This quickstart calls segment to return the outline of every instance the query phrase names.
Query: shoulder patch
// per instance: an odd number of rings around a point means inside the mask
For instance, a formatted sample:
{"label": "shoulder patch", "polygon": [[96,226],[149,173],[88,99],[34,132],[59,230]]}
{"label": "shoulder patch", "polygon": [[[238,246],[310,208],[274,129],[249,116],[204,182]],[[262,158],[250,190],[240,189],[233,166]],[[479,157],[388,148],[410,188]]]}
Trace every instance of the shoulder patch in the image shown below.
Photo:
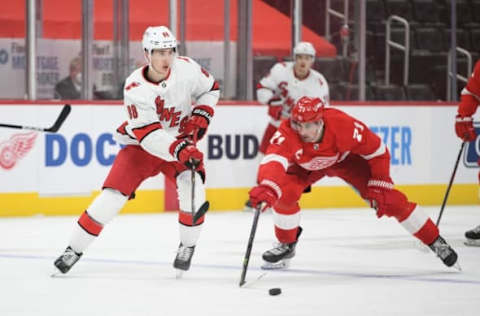
{"label": "shoulder patch", "polygon": [[140,86],[140,83],[135,81],[131,83],[126,86],[125,89],[126,91],[130,91],[129,90],[134,88]]}
{"label": "shoulder patch", "polygon": [[189,62],[190,62],[190,59],[186,57],[182,56],[178,56],[177,58],[184,61]]}

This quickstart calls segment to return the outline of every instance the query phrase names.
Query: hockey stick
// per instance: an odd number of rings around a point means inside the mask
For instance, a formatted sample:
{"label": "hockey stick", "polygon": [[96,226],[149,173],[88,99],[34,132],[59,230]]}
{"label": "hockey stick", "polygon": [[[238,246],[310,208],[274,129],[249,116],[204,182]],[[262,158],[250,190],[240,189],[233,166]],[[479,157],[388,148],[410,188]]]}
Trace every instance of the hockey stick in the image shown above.
{"label": "hockey stick", "polygon": [[[191,191],[191,209],[192,221],[192,225],[196,224],[195,223],[194,219],[195,217],[195,202],[194,204],[195,198],[195,164],[192,162],[194,162],[192,159],[191,174],[191,184],[192,182]],[[194,128],[193,135],[193,145],[196,146],[197,138],[197,132]]]}
{"label": "hockey stick", "polygon": [[263,203],[256,206],[255,212],[253,221],[249,238],[246,251],[243,262],[241,277],[239,283],[239,287],[241,287],[247,282],[245,281],[249,260],[253,245],[253,243],[256,231],[260,213],[264,208]]}
{"label": "hockey stick", "polygon": [[4,124],[0,123],[0,127],[12,128],[19,129],[25,129],[38,131],[43,132],[47,132],[56,133],[60,128],[69,114],[71,110],[71,108],[70,104],[66,104],[63,108],[53,125],[49,128],[45,128],[29,126],[21,125]]}
{"label": "hockey stick", "polygon": [[206,214],[209,209],[209,201],[205,201],[199,209],[194,213],[193,218],[193,224],[195,224],[202,216]]}
{"label": "hockey stick", "polygon": [[[192,184],[191,191],[191,207],[192,221],[192,225],[195,225],[198,220],[204,215],[206,214],[209,209],[209,202],[207,201],[206,200],[196,212],[194,203],[195,199],[195,168],[192,162],[191,175],[191,180]],[[193,145],[196,146],[197,140],[197,133],[196,129],[193,133]]]}
{"label": "hockey stick", "polygon": [[442,203],[438,218],[436,222],[436,226],[438,227],[449,195],[450,190],[454,180],[459,163],[464,147],[466,143],[464,140],[461,144],[460,148],[454,167],[445,195]]}

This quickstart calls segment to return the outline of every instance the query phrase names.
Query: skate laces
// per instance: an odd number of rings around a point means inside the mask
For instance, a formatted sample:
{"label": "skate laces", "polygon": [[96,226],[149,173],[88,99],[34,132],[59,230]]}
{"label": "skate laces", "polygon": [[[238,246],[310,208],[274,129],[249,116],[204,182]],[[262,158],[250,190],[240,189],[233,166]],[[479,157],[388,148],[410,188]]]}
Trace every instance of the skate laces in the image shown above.
{"label": "skate laces", "polygon": [[479,225],[470,231],[472,231],[472,232],[476,233],[480,233],[480,225]]}
{"label": "skate laces", "polygon": [[284,253],[290,250],[289,244],[280,243],[276,242],[278,243],[274,243],[274,248],[270,249],[269,252],[275,255],[283,254]]}
{"label": "skate laces", "polygon": [[439,240],[434,245],[434,249],[437,256],[443,259],[444,259],[450,255],[451,253],[450,246],[447,244]]}
{"label": "skate laces", "polygon": [[177,259],[183,261],[188,261],[192,255],[193,253],[193,247],[189,247],[181,246],[180,247],[177,254]]}
{"label": "skate laces", "polygon": [[65,252],[62,257],[62,260],[65,264],[70,265],[74,264],[79,256],[71,249],[66,249]]}

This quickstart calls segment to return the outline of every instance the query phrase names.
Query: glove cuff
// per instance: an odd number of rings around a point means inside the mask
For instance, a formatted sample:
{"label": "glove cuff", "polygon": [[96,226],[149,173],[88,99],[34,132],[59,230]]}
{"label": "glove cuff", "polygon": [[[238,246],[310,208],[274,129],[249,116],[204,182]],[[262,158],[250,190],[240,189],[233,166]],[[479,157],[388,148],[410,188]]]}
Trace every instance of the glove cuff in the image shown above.
{"label": "glove cuff", "polygon": [[179,139],[175,141],[170,145],[169,150],[170,154],[178,160],[179,160],[179,153],[186,147],[190,144],[186,139]]}
{"label": "glove cuff", "polygon": [[261,185],[265,186],[272,190],[278,199],[279,198],[282,196],[282,191],[279,185],[273,181],[266,179],[265,179],[260,182],[260,186]]}
{"label": "glove cuff", "polygon": [[270,106],[279,106],[283,105],[283,100],[279,97],[272,97],[268,102],[267,104]]}
{"label": "glove cuff", "polygon": [[202,117],[206,119],[207,123],[208,124],[209,124],[214,114],[214,110],[212,107],[205,105],[197,105],[192,111],[192,116],[194,115]]}
{"label": "glove cuff", "polygon": [[469,116],[461,116],[459,113],[456,117],[456,122],[460,123],[460,122],[464,123],[469,122],[473,122],[473,117]]}
{"label": "glove cuff", "polygon": [[386,189],[392,189],[394,188],[394,184],[391,182],[387,180],[375,179],[370,179],[367,184],[368,187],[378,187]]}

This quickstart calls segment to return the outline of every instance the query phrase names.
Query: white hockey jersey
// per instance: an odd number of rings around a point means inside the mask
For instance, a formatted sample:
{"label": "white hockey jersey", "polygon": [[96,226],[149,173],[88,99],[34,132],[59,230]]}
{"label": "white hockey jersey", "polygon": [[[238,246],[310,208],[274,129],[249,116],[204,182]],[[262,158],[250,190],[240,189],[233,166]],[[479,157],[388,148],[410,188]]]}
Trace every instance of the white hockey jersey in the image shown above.
{"label": "white hockey jersey", "polygon": [[298,99],[304,96],[313,97],[318,97],[324,102],[326,106],[329,106],[329,90],[327,81],[322,74],[310,68],[309,75],[304,79],[298,79],[294,73],[294,62],[281,62],[274,65],[268,74],[262,78],[257,86],[257,99],[260,103],[267,104],[272,97],[280,97],[283,101],[282,117],[289,117],[291,110]]}
{"label": "white hockey jersey", "polygon": [[219,86],[211,74],[198,65],[194,60],[184,56],[175,58],[167,78],[159,83],[152,82],[146,78],[147,66],[137,69],[126,79],[124,90],[124,105],[128,120],[118,128],[115,137],[121,144],[132,144],[139,145],[149,153],[167,161],[173,161],[177,159],[169,153],[169,148],[172,143],[177,140],[177,136],[181,134],[186,121],[189,117],[195,105],[205,105],[214,108],[219,98]]}

